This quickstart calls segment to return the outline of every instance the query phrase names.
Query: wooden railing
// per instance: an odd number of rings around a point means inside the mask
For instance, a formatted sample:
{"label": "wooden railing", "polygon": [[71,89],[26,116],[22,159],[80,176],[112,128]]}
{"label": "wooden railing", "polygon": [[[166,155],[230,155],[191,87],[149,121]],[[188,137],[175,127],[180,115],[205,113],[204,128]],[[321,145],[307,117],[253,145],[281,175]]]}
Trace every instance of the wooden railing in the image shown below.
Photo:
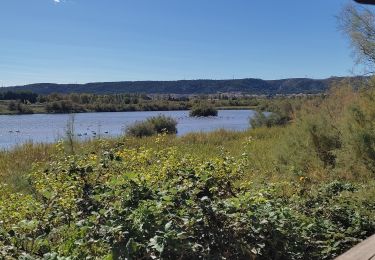
{"label": "wooden railing", "polygon": [[337,258],[335,259],[338,260],[375,260],[375,235],[374,235],[362,242],[345,253]]}

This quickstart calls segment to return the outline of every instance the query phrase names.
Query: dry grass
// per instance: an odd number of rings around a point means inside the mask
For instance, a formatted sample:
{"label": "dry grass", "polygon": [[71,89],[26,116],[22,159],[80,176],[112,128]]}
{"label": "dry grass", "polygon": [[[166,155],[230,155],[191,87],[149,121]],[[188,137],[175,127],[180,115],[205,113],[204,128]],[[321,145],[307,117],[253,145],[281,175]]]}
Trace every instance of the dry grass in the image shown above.
{"label": "dry grass", "polygon": [[38,162],[42,162],[48,160],[55,151],[55,146],[48,144],[38,144],[28,143],[21,146],[18,146],[13,149],[9,151],[0,151],[0,175],[1,181],[10,185],[16,190],[20,190],[25,189],[28,185],[26,181],[25,175],[31,170],[33,163]]}

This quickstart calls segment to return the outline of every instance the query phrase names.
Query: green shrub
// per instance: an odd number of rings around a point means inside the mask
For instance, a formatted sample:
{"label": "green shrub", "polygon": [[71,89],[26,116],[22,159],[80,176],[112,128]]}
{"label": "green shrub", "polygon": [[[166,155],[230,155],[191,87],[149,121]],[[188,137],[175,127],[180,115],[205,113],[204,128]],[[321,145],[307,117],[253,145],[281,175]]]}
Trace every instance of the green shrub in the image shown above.
{"label": "green shrub", "polygon": [[342,135],[342,150],[338,151],[337,154],[338,160],[341,165],[346,165],[348,171],[365,172],[370,171],[375,174],[375,101],[375,91],[370,91],[366,93],[362,93],[361,98],[347,109],[344,121],[340,128]]}
{"label": "green shrub", "polygon": [[18,114],[33,114],[34,112],[32,108],[28,105],[20,101],[16,102],[12,100],[8,105],[8,109],[11,111],[15,111]]}
{"label": "green shrub", "polygon": [[369,188],[336,181],[328,184],[309,187],[302,183],[291,183],[294,195],[288,198],[280,196],[280,187],[269,182],[258,185],[251,184],[239,187],[235,185],[245,173],[247,162],[246,156],[235,158],[227,154],[204,160],[198,156],[179,153],[177,146],[164,149],[150,149],[142,147],[131,149],[118,145],[114,148],[94,154],[61,155],[45,165],[36,165],[29,177],[32,195],[10,192],[6,186],[0,186],[0,259],[19,259],[27,255],[29,259],[53,259],[69,257],[73,259],[289,259],[332,259],[375,231],[374,215],[366,213],[366,208],[371,209],[375,203],[356,198],[357,190]]}
{"label": "green shrub", "polygon": [[87,112],[85,108],[82,106],[73,102],[70,100],[61,100],[59,101],[55,101],[46,104],[46,109],[47,113],[74,113]]}
{"label": "green shrub", "polygon": [[[283,139],[284,144],[280,145],[280,150],[279,157],[283,164],[289,165],[303,171],[331,169],[340,174],[359,177],[364,176],[368,176],[369,172],[375,173],[375,91],[370,89],[353,90],[351,87],[342,86],[339,88],[333,88],[324,99],[317,102],[306,103],[302,109],[297,115],[293,125],[286,130],[287,134]],[[263,115],[260,119],[264,119]]]}
{"label": "green shrub", "polygon": [[267,116],[264,112],[258,111],[257,111],[254,116],[250,118],[250,124],[252,128],[266,127],[270,127],[280,125],[285,125],[289,120],[289,118],[285,116],[281,116],[280,114],[276,113],[271,113]]}
{"label": "green shrub", "polygon": [[127,135],[133,136],[136,137],[140,137],[151,136],[156,134],[156,132],[152,124],[145,122],[137,122],[132,125],[128,127],[127,127],[126,131]]}
{"label": "green shrub", "polygon": [[171,117],[169,117],[164,115],[160,115],[158,116],[152,117],[146,120],[146,122],[149,122],[154,128],[157,133],[161,133],[165,132],[171,134],[176,134],[177,132],[177,130],[176,125],[177,127],[177,121]]}
{"label": "green shrub", "polygon": [[13,101],[10,101],[8,105],[8,109],[11,111],[16,111],[17,110],[17,106],[16,102],[12,100]]}
{"label": "green shrub", "polygon": [[131,136],[137,137],[141,137],[150,136],[161,133],[174,134],[178,133],[177,132],[177,121],[173,118],[162,115],[158,115],[160,116],[151,117],[145,120],[146,121],[137,122],[127,128],[126,133]]}
{"label": "green shrub", "polygon": [[192,117],[201,117],[216,116],[218,115],[218,111],[215,107],[207,105],[197,105],[192,108],[189,114]]}

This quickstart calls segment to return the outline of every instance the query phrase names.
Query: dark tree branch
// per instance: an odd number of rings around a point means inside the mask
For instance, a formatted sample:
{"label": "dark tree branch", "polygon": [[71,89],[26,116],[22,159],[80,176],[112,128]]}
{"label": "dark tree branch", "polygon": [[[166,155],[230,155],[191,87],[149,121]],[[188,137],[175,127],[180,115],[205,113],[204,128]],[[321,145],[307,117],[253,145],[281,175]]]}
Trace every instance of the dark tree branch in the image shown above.
{"label": "dark tree branch", "polygon": [[358,3],[365,4],[375,5],[375,0],[354,0]]}

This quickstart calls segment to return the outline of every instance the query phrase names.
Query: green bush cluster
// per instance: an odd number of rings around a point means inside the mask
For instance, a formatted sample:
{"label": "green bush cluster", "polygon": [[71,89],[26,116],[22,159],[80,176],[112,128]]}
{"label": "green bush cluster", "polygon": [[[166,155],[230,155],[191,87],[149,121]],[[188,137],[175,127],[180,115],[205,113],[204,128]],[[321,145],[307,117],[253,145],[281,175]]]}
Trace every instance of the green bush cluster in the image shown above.
{"label": "green bush cluster", "polygon": [[47,113],[74,113],[87,112],[87,110],[81,105],[75,103],[69,100],[61,100],[57,101],[54,101],[50,103],[46,104],[45,108]]}
{"label": "green bush cluster", "polygon": [[218,114],[218,110],[214,107],[209,105],[203,104],[198,104],[200,105],[193,106],[189,114],[192,117],[200,117],[217,116]]}
{"label": "green bush cluster", "polygon": [[300,112],[294,125],[287,129],[288,134],[285,137],[284,144],[280,146],[280,159],[284,164],[296,166],[300,171],[308,171],[320,169],[332,170],[337,173],[360,177],[375,173],[375,90],[363,90],[355,91],[348,87],[342,86],[331,90],[327,98],[315,103],[306,104]]}
{"label": "green bush cluster", "polygon": [[[33,193],[28,195],[8,191],[5,185],[0,189],[0,257],[7,257],[31,259],[57,259],[68,257],[75,259],[95,258],[104,259],[331,259],[361,240],[375,232],[374,216],[363,210],[369,206],[355,196],[359,191],[368,188],[337,181],[322,186],[309,187],[307,179],[288,184],[294,195],[287,197],[281,194],[281,184],[254,185],[250,183],[236,184],[244,173],[247,163],[246,155],[234,158],[227,154],[206,160],[193,155],[180,154],[176,147],[161,149],[141,148],[129,149],[119,145],[115,148],[85,155],[58,155],[47,164],[38,164],[28,178]],[[154,139],[160,143],[160,136]]]}
{"label": "green bush cluster", "polygon": [[126,129],[126,133],[131,136],[138,137],[152,136],[152,135],[164,133],[171,134],[176,134],[177,132],[177,121],[174,119],[170,117],[162,115],[158,115],[158,116],[148,118],[145,121],[137,122],[130,126]]}
{"label": "green bush cluster", "polygon": [[268,115],[263,112],[259,111],[257,111],[250,119],[250,126],[253,128],[266,127],[270,127],[284,125],[288,123],[289,119],[289,118],[285,116],[281,116],[280,114],[272,112],[273,113],[268,114]]}
{"label": "green bush cluster", "polygon": [[22,102],[20,101],[16,102],[12,101],[8,104],[8,107],[9,111],[13,111],[17,113],[18,114],[32,114],[34,113],[33,109]]}

